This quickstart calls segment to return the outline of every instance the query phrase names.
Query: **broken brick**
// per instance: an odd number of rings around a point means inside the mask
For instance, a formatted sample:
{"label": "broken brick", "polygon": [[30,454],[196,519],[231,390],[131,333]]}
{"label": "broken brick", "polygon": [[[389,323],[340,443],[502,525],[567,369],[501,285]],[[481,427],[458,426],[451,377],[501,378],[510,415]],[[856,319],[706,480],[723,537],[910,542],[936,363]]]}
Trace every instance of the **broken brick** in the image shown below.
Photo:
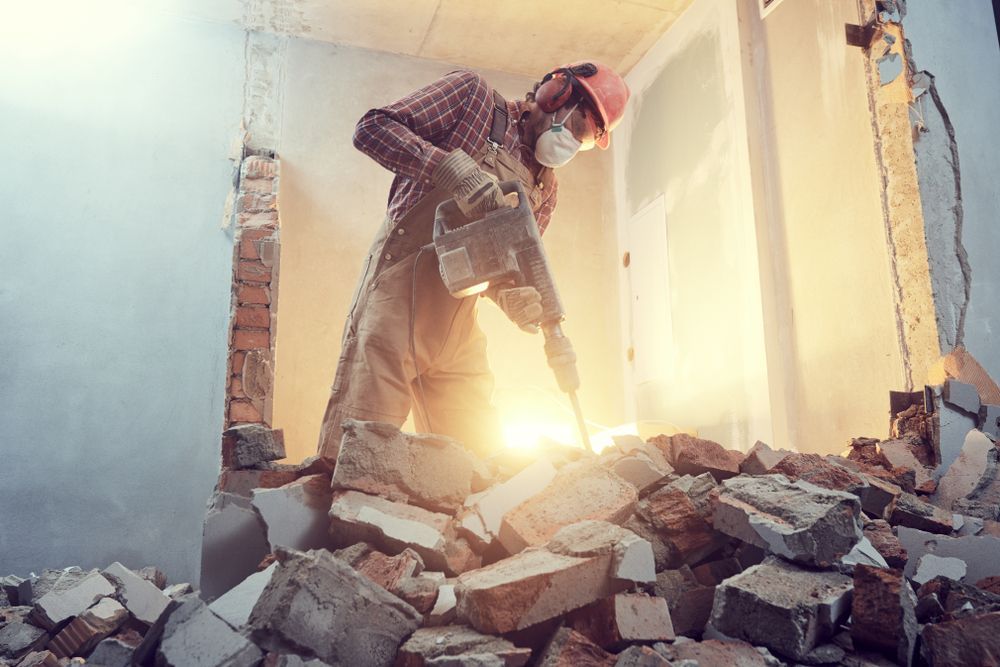
{"label": "broken brick", "polygon": [[919,629],[915,613],[916,598],[909,584],[899,571],[859,565],[854,568],[853,579],[854,589],[851,611],[852,615],[851,636],[855,643],[874,647],[903,666],[911,663]]}
{"label": "broken brick", "polygon": [[993,612],[924,626],[921,632],[922,652],[930,665],[991,665],[1000,664],[1000,634],[997,630],[1000,626],[1000,612]]}
{"label": "broken brick", "polygon": [[712,527],[701,515],[689,497],[681,490],[669,486],[655,492],[639,503],[637,516],[651,526],[657,541],[665,547],[667,556],[658,560],[661,567],[670,568],[687,563],[693,563],[708,555],[721,546]]}
{"label": "broken brick", "polygon": [[831,463],[818,454],[798,453],[791,453],[784,457],[779,463],[772,467],[771,473],[783,474],[792,481],[802,480],[823,488],[848,492],[860,497],[868,485],[864,479],[841,466]]}
{"label": "broken brick", "polygon": [[691,667],[695,665],[727,667],[772,667],[778,663],[767,651],[743,641],[709,639],[701,642],[690,641],[676,642],[671,645],[660,645],[661,651],[674,665]]}
{"label": "broken brick", "polygon": [[32,617],[39,626],[48,629],[53,629],[81,613],[103,597],[114,595],[116,589],[99,573],[94,571],[75,582],[71,587],[63,590],[54,589],[43,595],[35,602]]}
{"label": "broken brick", "polygon": [[888,518],[889,523],[895,526],[902,526],[946,535],[951,533],[953,528],[953,517],[950,513],[923,501],[913,494],[901,493],[891,507]]}
{"label": "broken brick", "polygon": [[583,520],[600,520],[615,523],[624,522],[635,510],[638,497],[634,487],[596,463],[583,462],[564,466],[542,492],[525,501],[504,515],[498,538],[508,552],[515,553],[529,546],[536,546],[546,543],[563,527]]}
{"label": "broken brick", "polygon": [[[648,543],[637,541],[635,536],[625,529],[604,522],[585,522],[562,529],[546,548],[533,547],[491,565],[460,575],[456,587],[458,617],[466,620],[481,633],[498,634],[524,629],[627,589],[637,580],[651,581],[654,577],[652,558],[648,555],[641,559],[634,555],[645,549],[648,554]],[[623,554],[620,548],[626,541],[631,545]],[[643,565],[628,565],[642,561]]]}
{"label": "broken brick", "polygon": [[333,490],[354,490],[422,507],[427,510],[452,513],[460,507],[472,490],[473,480],[486,476],[485,466],[461,443],[445,436],[404,433],[395,425],[379,422],[367,422],[348,419],[343,422],[343,435],[332,480]]}
{"label": "broken brick", "polygon": [[726,448],[715,442],[680,433],[672,436],[657,436],[649,441],[659,447],[678,475],[691,475],[695,476],[708,472],[718,481],[732,477],[739,474],[739,464]]}
{"label": "broken brick", "polygon": [[397,554],[408,548],[413,549],[423,560],[428,567],[454,575],[477,566],[476,557],[466,541],[456,535],[449,516],[355,491],[335,491],[329,512],[331,536],[335,544],[345,546],[361,542],[373,543],[388,554]]}
{"label": "broken brick", "polygon": [[675,637],[666,600],[641,594],[619,594],[599,601],[570,613],[566,618],[567,625],[603,648],[610,650],[616,650],[637,642],[673,641]]}
{"label": "broken brick", "polygon": [[898,569],[904,568],[907,561],[907,553],[898,540],[887,521],[880,519],[876,519],[865,524],[863,528],[864,537],[868,539],[873,546],[886,561],[889,566]]}
{"label": "broken brick", "polygon": [[58,658],[68,657],[74,655],[87,655],[102,640],[114,632],[128,619],[129,613],[119,602],[112,598],[104,598],[79,616],[75,618],[50,641],[47,647]]}
{"label": "broken brick", "polygon": [[584,665],[588,667],[612,667],[616,661],[615,657],[595,644],[579,633],[569,628],[558,629],[542,652],[538,660],[538,667],[580,667]]}

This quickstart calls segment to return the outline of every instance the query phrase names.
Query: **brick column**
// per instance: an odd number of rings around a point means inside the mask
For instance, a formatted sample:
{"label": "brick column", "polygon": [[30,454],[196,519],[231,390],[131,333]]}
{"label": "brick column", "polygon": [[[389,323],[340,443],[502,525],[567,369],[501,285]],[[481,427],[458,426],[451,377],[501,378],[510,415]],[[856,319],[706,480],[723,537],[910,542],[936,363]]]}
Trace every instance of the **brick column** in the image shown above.
{"label": "brick column", "polygon": [[277,202],[280,163],[274,158],[252,155],[243,159],[240,171],[240,183],[236,199],[237,222],[234,249],[234,262],[225,427],[242,423],[259,423],[270,426],[272,414],[279,255],[279,216]]}

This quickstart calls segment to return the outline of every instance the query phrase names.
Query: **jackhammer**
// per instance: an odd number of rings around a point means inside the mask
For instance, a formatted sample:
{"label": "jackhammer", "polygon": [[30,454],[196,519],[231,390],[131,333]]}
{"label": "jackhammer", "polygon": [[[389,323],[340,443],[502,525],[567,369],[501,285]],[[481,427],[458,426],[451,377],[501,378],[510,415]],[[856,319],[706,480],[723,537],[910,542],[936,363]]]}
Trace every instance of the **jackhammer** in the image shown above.
{"label": "jackhammer", "polygon": [[565,315],[547,259],[535,219],[520,181],[501,182],[500,187],[504,194],[518,193],[517,207],[502,207],[488,213],[480,220],[468,221],[453,200],[448,200],[437,206],[433,231],[433,242],[443,283],[454,297],[461,298],[482,292],[492,285],[531,286],[541,294],[542,315],[539,323],[545,339],[544,348],[549,366],[553,371],[560,389],[569,395],[583,443],[588,450],[593,451],[577,395],[580,383],[576,365],[576,356],[569,338],[562,332],[561,324]]}

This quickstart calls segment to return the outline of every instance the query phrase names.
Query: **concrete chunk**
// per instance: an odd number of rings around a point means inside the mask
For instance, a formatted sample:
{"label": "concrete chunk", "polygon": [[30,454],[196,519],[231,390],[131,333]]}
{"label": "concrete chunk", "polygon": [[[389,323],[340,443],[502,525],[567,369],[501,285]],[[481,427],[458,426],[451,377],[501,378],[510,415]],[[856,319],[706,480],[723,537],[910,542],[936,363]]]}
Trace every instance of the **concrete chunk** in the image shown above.
{"label": "concrete chunk", "polygon": [[233,427],[223,432],[222,449],[222,466],[233,470],[249,468],[257,464],[286,458],[283,433],[280,429],[274,430],[259,424],[247,424]]}
{"label": "concrete chunk", "polygon": [[260,650],[245,638],[231,629],[225,622],[213,614],[197,596],[192,594],[182,599],[181,604],[173,610],[166,622],[161,643],[157,652],[157,663],[171,667],[216,667],[223,665],[234,667],[255,667],[263,657]]}
{"label": "concrete chunk", "polygon": [[971,494],[975,491],[984,475],[989,475],[991,479],[997,475],[996,454],[990,466],[990,453],[996,450],[995,444],[980,430],[971,430],[967,435],[960,454],[939,480],[938,487],[932,499],[934,503],[940,507],[951,510],[955,501]]}
{"label": "concrete chunk", "polygon": [[242,582],[218,598],[209,605],[210,610],[235,630],[240,631],[248,624],[250,615],[253,609],[277,568],[277,563],[272,563],[265,569],[249,576]]}
{"label": "concrete chunk", "polygon": [[220,473],[216,487],[216,491],[230,493],[248,498],[252,497],[253,489],[277,488],[295,481],[297,477],[293,471],[278,471],[254,469],[232,470],[223,469]]}
{"label": "concrete chunk", "polygon": [[457,601],[454,583],[448,583],[440,586],[438,590],[438,595],[431,610],[425,619],[425,625],[430,626],[438,626],[447,625],[455,621]]}
{"label": "concrete chunk", "polygon": [[87,658],[87,665],[94,667],[131,667],[134,652],[138,643],[132,643],[119,636],[115,636],[101,641]]}
{"label": "concrete chunk", "polygon": [[[466,620],[481,633],[498,634],[522,629],[550,619],[626,589],[635,583],[613,576],[618,545],[629,532],[616,526],[593,522],[587,524],[568,527],[555,536],[547,548],[529,548],[512,557],[459,576],[456,588],[458,617]],[[649,559],[650,570],[642,573],[644,578],[654,578]]]}
{"label": "concrete chunk", "polygon": [[953,557],[941,557],[931,553],[927,553],[920,557],[914,574],[912,578],[918,585],[939,577],[944,577],[956,581],[962,581],[967,572],[967,565],[963,560]]}
{"label": "concrete chunk", "polygon": [[935,450],[937,467],[932,475],[937,480],[952,464],[960,455],[967,433],[978,426],[978,409],[973,416],[945,401],[943,386],[932,386],[929,390],[934,409],[933,415],[931,443]]}
{"label": "concrete chunk", "polygon": [[329,514],[331,536],[335,544],[347,546],[358,542],[367,542],[376,545],[391,556],[409,548],[418,553],[428,567],[454,575],[477,566],[478,560],[465,540],[457,536],[449,516],[355,491],[335,491]]}
{"label": "concrete chunk", "polygon": [[52,629],[78,615],[103,597],[110,596],[115,593],[114,587],[99,573],[95,571],[86,575],[69,588],[64,590],[52,590],[39,598],[35,604],[32,616],[34,621],[44,628]]}
{"label": "concrete chunk", "polygon": [[656,573],[655,594],[665,599],[671,616],[672,626],[676,634],[696,638],[701,638],[713,606],[715,586],[708,586],[700,583],[686,565],[682,568]]}
{"label": "concrete chunk", "polygon": [[1000,405],[983,405],[980,410],[979,421],[979,429],[995,440],[1000,440]]}
{"label": "concrete chunk", "polygon": [[714,525],[716,530],[789,559],[816,565],[829,565],[850,551],[862,536],[859,522],[860,502],[853,494],[825,489],[801,481],[793,483],[780,474],[754,477],[742,477],[724,481],[714,511]]}
{"label": "concrete chunk", "polygon": [[208,602],[229,590],[255,571],[257,566],[269,552],[266,536],[266,527],[248,498],[229,493],[217,493],[213,497],[204,522],[203,533],[201,575],[201,595]]}
{"label": "concrete chunk", "polygon": [[347,418],[343,424],[344,435],[341,442],[332,481],[333,490],[353,490],[384,497],[390,500],[416,505],[432,511],[452,513],[460,507],[472,490],[473,477],[485,477],[485,464],[476,457],[461,443],[449,437],[431,434],[409,434],[388,423],[359,421]]}
{"label": "concrete chunk", "polygon": [[329,476],[318,474],[303,477],[286,485],[272,489],[258,489],[253,492],[252,503],[267,527],[267,537],[271,553],[279,546],[302,550],[330,547],[328,512],[332,499]]}
{"label": "concrete chunk", "polygon": [[536,546],[546,543],[563,527],[583,520],[596,520],[623,523],[635,509],[638,497],[634,487],[613,473],[592,461],[566,465],[543,491],[505,514],[498,538],[508,552],[515,553],[529,546]]}
{"label": "concrete chunk", "polygon": [[530,649],[517,647],[506,639],[482,634],[467,626],[449,625],[450,626],[418,629],[400,648],[395,667],[423,667],[430,664],[441,664],[440,659],[445,658],[444,663],[453,665],[478,664],[477,660],[487,657],[495,659],[497,665],[505,667],[520,667],[528,662],[531,656]]}
{"label": "concrete chunk", "polygon": [[278,554],[280,564],[251,613],[250,624],[255,642],[271,650],[287,644],[303,647],[330,664],[390,666],[402,641],[420,625],[421,615],[411,606],[389,593],[325,550],[299,552],[281,549]]}
{"label": "concrete chunk", "polygon": [[794,659],[802,660],[817,646],[833,635],[839,622],[850,611],[852,579],[838,573],[809,571],[775,558],[770,558],[717,586],[710,623],[717,630],[729,636],[766,647]]}
{"label": "concrete chunk", "polygon": [[652,459],[640,452],[621,456],[614,459],[609,466],[610,470],[636,488],[637,493],[641,495],[655,488],[670,475],[672,469],[659,467]]}
{"label": "concrete chunk", "polygon": [[118,598],[136,620],[148,626],[155,622],[168,605],[170,598],[153,584],[138,575],[117,561],[104,570],[102,574],[115,586]]}
{"label": "concrete chunk", "polygon": [[620,594],[604,599],[570,613],[566,618],[567,625],[603,648],[610,650],[617,650],[636,642],[674,641],[675,637],[666,600],[641,594]]}
{"label": "concrete chunk", "polygon": [[979,395],[975,386],[953,379],[949,379],[944,383],[942,395],[944,400],[952,406],[973,414],[978,414],[981,405]]}
{"label": "concrete chunk", "polygon": [[915,613],[916,598],[909,584],[898,571],[860,565],[854,568],[851,637],[856,644],[873,647],[902,665],[911,665],[919,629]]}
{"label": "concrete chunk", "polygon": [[977,581],[989,576],[1000,576],[1000,537],[988,535],[980,535],[960,537],[949,537],[900,526],[897,530],[900,543],[910,555],[904,570],[905,575],[911,578],[915,575],[917,566],[923,556],[930,553],[940,557],[953,557],[965,561],[967,568],[966,581]]}
{"label": "concrete chunk", "polygon": [[773,450],[765,443],[761,441],[757,441],[747,454],[741,463],[739,469],[742,474],[757,475],[768,474],[774,466],[778,464],[785,456],[793,452],[786,450]]}
{"label": "concrete chunk", "polygon": [[32,651],[41,648],[44,644],[48,637],[46,631],[23,620],[13,620],[0,628],[0,658],[14,659]]}

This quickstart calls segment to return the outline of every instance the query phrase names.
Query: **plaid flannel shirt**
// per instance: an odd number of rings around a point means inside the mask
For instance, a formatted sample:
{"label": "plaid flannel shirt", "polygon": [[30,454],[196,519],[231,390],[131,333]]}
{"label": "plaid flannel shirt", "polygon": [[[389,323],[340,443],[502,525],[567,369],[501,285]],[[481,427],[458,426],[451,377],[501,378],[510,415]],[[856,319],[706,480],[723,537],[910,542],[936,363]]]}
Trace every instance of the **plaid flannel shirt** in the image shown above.
{"label": "plaid flannel shirt", "polygon": [[[432,189],[431,175],[442,159],[451,151],[460,148],[471,156],[488,140],[493,116],[493,100],[492,89],[479,74],[469,71],[455,71],[385,107],[368,111],[357,124],[353,140],[355,147],[395,174],[388,197],[388,215],[395,223],[424,195]],[[515,122],[526,110],[523,102],[507,102],[509,121],[503,147],[529,168],[536,178],[541,167],[534,158],[532,149],[522,143],[518,126]],[[545,231],[556,203],[557,185],[554,178],[535,213],[540,233]]]}

